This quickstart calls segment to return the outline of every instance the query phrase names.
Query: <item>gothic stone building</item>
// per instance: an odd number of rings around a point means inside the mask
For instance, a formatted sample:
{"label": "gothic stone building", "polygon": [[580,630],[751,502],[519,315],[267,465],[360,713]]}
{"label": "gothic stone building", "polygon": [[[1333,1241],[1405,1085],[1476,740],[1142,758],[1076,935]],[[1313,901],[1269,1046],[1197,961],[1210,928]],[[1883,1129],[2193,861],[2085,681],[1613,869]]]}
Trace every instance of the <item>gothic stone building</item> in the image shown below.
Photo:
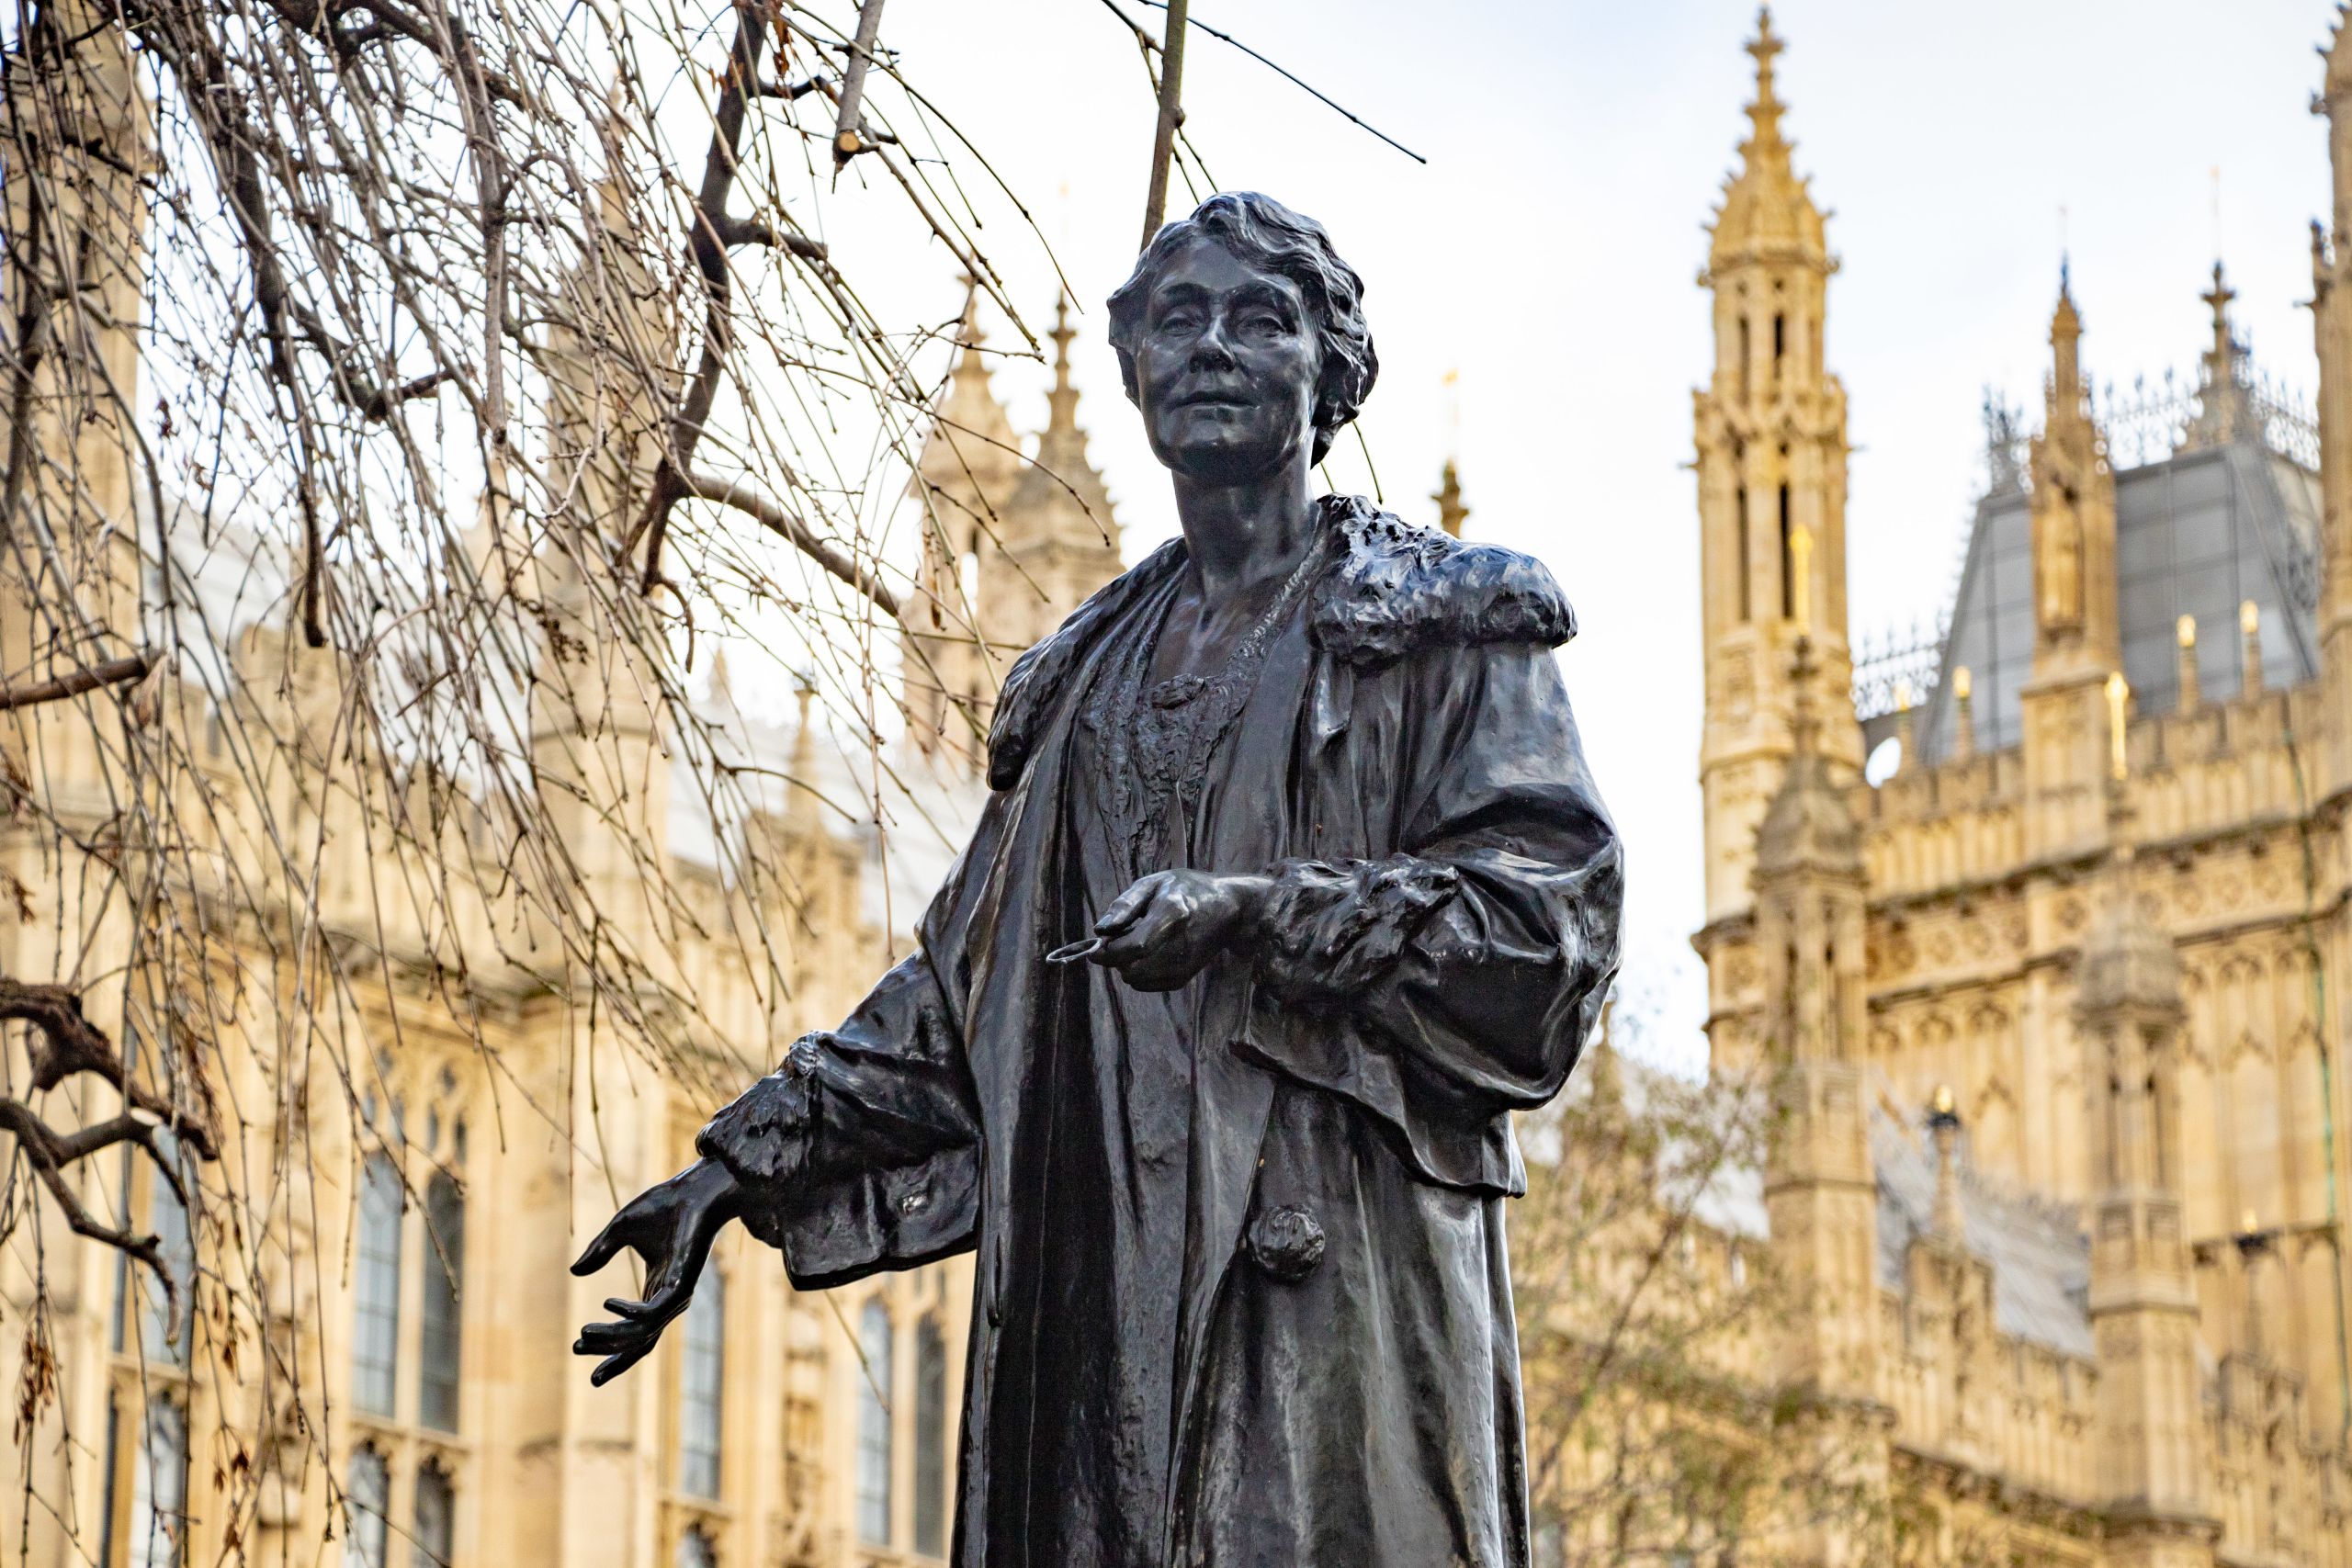
{"label": "gothic stone building", "polygon": [[1827,285],[1838,265],[1783,133],[1769,12],[1757,39],[1752,127],[1717,215],[1702,281],[1712,299],[1716,367],[1694,400],[1703,586],[1705,925],[1712,1047],[1719,1067],[1763,1063],[1781,1111],[1760,1184],[1761,1229],[1807,1302],[1754,1371],[1846,1425],[1883,1507],[1811,1526],[1799,1556],[1813,1562],[1992,1562],[2124,1566],[2352,1562],[2345,1208],[2352,1197],[2352,1098],[2345,1076],[2352,935],[2346,812],[2352,800],[2352,45],[2338,29],[2315,100],[2334,154],[2333,219],[2312,232],[2319,402],[2315,432],[2255,378],[2232,331],[2218,266],[2203,375],[2179,405],[2095,399],[2082,352],[2084,319],[2062,270],[2041,432],[2001,431],[1947,631],[1910,671],[1903,702],[1867,667],[1856,705],[1846,582],[1846,394],[1824,355]]}
{"label": "gothic stone building", "polygon": [[[724,869],[709,812],[634,677],[579,624],[568,679],[534,683],[527,742],[576,875],[644,942],[655,985],[695,993],[716,1037],[686,1041],[687,1071],[663,1071],[545,976],[549,949],[462,826],[369,875],[368,768],[312,769],[337,740],[338,656],[250,618],[220,650],[226,682],[164,680],[155,708],[218,776],[222,853],[271,865],[234,755],[272,757],[275,818],[317,828],[322,904],[283,917],[380,954],[334,1003],[293,1006],[278,944],[235,951],[208,994],[238,1116],[227,1157],[251,1174],[243,1222],[267,1244],[247,1257],[209,1223],[198,1233],[143,1161],[76,1166],[85,1207],[160,1235],[176,1265],[234,1277],[266,1310],[265,1344],[235,1341],[204,1314],[175,1336],[142,1273],[72,1235],[40,1199],[0,1256],[0,1387],[26,1389],[36,1280],[45,1282],[54,1396],[1,1440],[0,1561],[40,1568],[173,1568],[223,1562],[399,1568],[909,1568],[944,1558],[971,1276],[961,1258],[817,1295],[794,1292],[774,1256],[738,1234],[725,1237],[688,1316],[633,1375],[598,1392],[566,1347],[616,1280],[571,1279],[566,1266],[618,1201],[682,1167],[701,1121],[802,1031],[836,1023],[891,960],[978,807],[977,783],[910,755],[865,825],[815,805],[863,799],[870,761],[807,712],[797,727],[755,723],[736,710],[721,666],[707,701],[730,745],[803,784],[741,821],[787,869],[763,909]],[[909,660],[922,745],[950,734],[943,688],[978,712],[1004,660],[1118,570],[1117,527],[1078,423],[1062,329],[1050,424],[1027,459],[969,344],[922,457],[919,493],[934,536],[927,647]],[[135,645],[140,563],[127,542],[157,533],[109,421],[51,355],[34,400],[41,440],[78,447],[84,491],[51,513],[83,522],[62,547],[113,587],[107,625]],[[85,919],[89,867],[22,821],[0,818],[0,869],[35,905],[0,926],[0,975],[30,979],[119,970],[121,916]],[[62,188],[96,194],[70,221],[130,221],[146,111],[119,40],[100,28],[77,44],[84,74],[62,147],[94,151]],[[99,731],[79,703],[56,702],[0,716],[0,765],[68,824],[93,828],[109,814]],[[137,385],[140,277],[92,278],[116,326],[95,345],[115,386]],[[50,666],[26,604],[0,598],[0,671],[38,680]],[[787,985],[755,987],[736,947],[701,936],[757,919],[777,933]],[[525,562],[530,595],[561,626],[577,600],[556,563]],[[579,476],[611,508],[643,474],[624,457]],[[278,1092],[334,1060],[352,1063],[356,1091]],[[398,891],[437,886],[460,906],[430,921]],[[126,1017],[98,988],[91,1018],[119,1037]],[[649,899],[648,862],[665,866],[677,906]],[[435,940],[456,927],[465,953],[460,985]],[[222,552],[178,563],[203,592]],[[951,543],[978,568],[945,581]]]}

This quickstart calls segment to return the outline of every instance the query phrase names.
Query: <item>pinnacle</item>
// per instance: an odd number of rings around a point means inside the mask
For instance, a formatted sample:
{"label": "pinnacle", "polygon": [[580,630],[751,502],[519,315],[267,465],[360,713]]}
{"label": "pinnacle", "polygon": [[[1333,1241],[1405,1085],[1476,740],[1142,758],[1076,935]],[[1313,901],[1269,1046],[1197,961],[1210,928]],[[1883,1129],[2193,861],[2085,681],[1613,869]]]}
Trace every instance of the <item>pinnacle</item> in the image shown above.
{"label": "pinnacle", "polygon": [[1758,9],[1758,36],[1744,47],[1756,62],[1757,95],[1747,110],[1754,130],[1744,150],[1751,168],[1760,162],[1770,163],[1785,171],[1789,145],[1781,132],[1780,118],[1786,107],[1776,96],[1774,60],[1786,49],[1782,40],[1772,31],[1770,6]]}
{"label": "pinnacle", "polygon": [[2052,329],[2053,340],[2062,333],[2070,337],[2079,337],[2081,331],[2081,320],[2078,309],[2072,296],[2070,258],[2062,253],[2059,293],[2053,311]]}
{"label": "pinnacle", "polygon": [[1748,136],[1740,142],[1741,167],[1726,185],[1724,199],[1715,222],[1712,265],[1728,265],[1747,254],[1794,246],[1809,264],[1825,269],[1831,265],[1826,254],[1822,217],[1791,163],[1792,145],[1783,133],[1781,120],[1787,107],[1777,93],[1775,62],[1786,46],[1772,28],[1769,6],[1759,11],[1758,35],[1744,47],[1756,62],[1756,95],[1746,109],[1752,125]]}
{"label": "pinnacle", "polygon": [[1072,382],[1069,350],[1077,332],[1069,323],[1069,304],[1067,293],[1057,295],[1054,328],[1049,335],[1055,344],[1054,385],[1049,397],[1048,433],[1067,434],[1076,433],[1075,412],[1078,396]]}
{"label": "pinnacle", "polygon": [[2232,355],[2233,349],[2229,328],[2228,307],[2238,295],[2226,285],[2223,263],[2217,258],[2212,266],[2212,288],[2199,298],[2208,304],[2211,311],[2216,352],[2225,357]]}
{"label": "pinnacle", "polygon": [[1838,787],[1818,746],[1819,721],[1814,705],[1813,682],[1817,671],[1810,637],[1800,636],[1795,642],[1792,670],[1792,752],[1780,784],[1758,829],[1755,874],[1761,878],[1807,869],[1850,874],[1859,873],[1861,863],[1861,833],[1845,793]]}

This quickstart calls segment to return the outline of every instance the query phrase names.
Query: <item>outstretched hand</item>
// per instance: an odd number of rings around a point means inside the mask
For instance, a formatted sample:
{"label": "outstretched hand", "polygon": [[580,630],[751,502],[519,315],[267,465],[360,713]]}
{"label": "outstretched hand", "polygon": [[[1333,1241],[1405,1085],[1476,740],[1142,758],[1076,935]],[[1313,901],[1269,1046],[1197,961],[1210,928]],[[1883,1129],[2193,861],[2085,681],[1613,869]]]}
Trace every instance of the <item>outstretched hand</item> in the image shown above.
{"label": "outstretched hand", "polygon": [[1096,964],[1118,969],[1130,985],[1146,991],[1171,990],[1186,983],[1217,954],[1244,938],[1271,884],[1262,876],[1224,874],[1193,870],[1170,870],[1142,877],[1123,893],[1096,921],[1094,931],[1102,944],[1087,955]]}
{"label": "outstretched hand", "polygon": [[686,1309],[718,1231],[739,1212],[741,1194],[732,1175],[717,1160],[704,1159],[638,1196],[616,1214],[571,1267],[575,1277],[594,1274],[625,1249],[635,1251],[648,1267],[645,1299],[607,1298],[604,1305],[618,1321],[584,1325],[573,1347],[574,1354],[604,1357],[592,1374],[592,1384],[600,1387],[650,1353],[667,1325]]}

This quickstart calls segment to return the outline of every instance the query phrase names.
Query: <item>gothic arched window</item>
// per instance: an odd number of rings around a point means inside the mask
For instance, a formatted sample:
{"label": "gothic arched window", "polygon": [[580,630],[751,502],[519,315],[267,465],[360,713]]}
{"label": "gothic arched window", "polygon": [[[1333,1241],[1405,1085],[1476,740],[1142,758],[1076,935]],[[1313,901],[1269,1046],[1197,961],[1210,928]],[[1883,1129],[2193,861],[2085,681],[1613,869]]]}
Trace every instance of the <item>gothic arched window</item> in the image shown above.
{"label": "gothic arched window", "polygon": [[345,1501],[345,1568],[387,1568],[388,1515],[390,1505],[390,1472],[385,1457],[373,1448],[360,1447],[352,1455]]}
{"label": "gothic arched window", "polygon": [[436,1464],[428,1462],[417,1472],[413,1506],[413,1532],[412,1560],[413,1568],[449,1568],[454,1553],[455,1501],[453,1485],[447,1473]]}
{"label": "gothic arched window", "polygon": [[879,1299],[869,1301],[861,1317],[860,1337],[864,1381],[859,1392],[855,1506],[858,1539],[869,1544],[886,1545],[889,1541],[892,1508],[893,1433],[886,1395],[893,1382],[893,1330],[887,1308]]}
{"label": "gothic arched window", "polygon": [[714,1269],[706,1273],[692,1297],[684,1316],[680,1389],[679,1486],[683,1493],[713,1499],[719,1495],[725,1314],[723,1278]]}
{"label": "gothic arched window", "polygon": [[369,1156],[364,1167],[358,1202],[354,1312],[353,1397],[357,1409],[385,1417],[394,1415],[399,1336],[403,1190],[398,1166],[388,1155],[379,1152]]}
{"label": "gothic arched window", "polygon": [[418,1421],[425,1427],[449,1433],[458,1430],[461,1337],[461,1300],[464,1261],[464,1201],[455,1179],[444,1170],[432,1177],[424,1195],[425,1235],[421,1318]]}
{"label": "gothic arched window", "polygon": [[951,1441],[947,1411],[947,1358],[944,1339],[935,1317],[925,1317],[917,1328],[915,1369],[913,1540],[916,1551],[935,1556],[944,1555],[946,1529],[947,1444]]}
{"label": "gothic arched window", "polygon": [[184,1552],[188,1455],[188,1429],[186,1410],[175,1401],[157,1394],[150,1397],[146,1407],[143,1434],[134,1459],[131,1505],[126,1556],[127,1568],[182,1568]]}

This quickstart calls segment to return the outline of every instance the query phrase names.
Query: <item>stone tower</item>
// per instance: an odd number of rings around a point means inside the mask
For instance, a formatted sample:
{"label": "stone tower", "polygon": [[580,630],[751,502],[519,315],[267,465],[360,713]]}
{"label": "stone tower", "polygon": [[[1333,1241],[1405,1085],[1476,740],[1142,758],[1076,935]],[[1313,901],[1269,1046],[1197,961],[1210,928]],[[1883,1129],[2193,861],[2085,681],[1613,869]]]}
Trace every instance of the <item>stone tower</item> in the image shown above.
{"label": "stone tower", "polygon": [[1017,653],[1050,633],[1074,607],[1121,571],[1120,540],[1104,479],[1087,457],[1087,437],[1077,418],[1079,394],[1073,383],[1069,351],[1074,338],[1066,295],[1056,305],[1054,384],[1049,396],[1049,417],[1031,465],[1022,473],[1008,505],[1002,550],[982,558],[983,621],[991,645]]}
{"label": "stone tower", "polygon": [[902,637],[909,732],[922,750],[975,761],[979,754],[993,695],[1011,653],[991,646],[981,608],[983,581],[998,576],[1006,508],[1021,477],[1021,452],[1010,418],[993,390],[981,346],[986,335],[976,321],[977,288],[968,295],[958,337],[960,346],[946,394],[926,435],[911,488],[922,533],[921,565],[904,623],[911,629]]}
{"label": "stone tower", "polygon": [[925,530],[922,559],[904,639],[910,734],[919,747],[978,766],[996,690],[1011,662],[1122,570],[1118,529],[1102,477],[1088,458],[1068,353],[1075,333],[1065,297],[1057,302],[1055,374],[1047,423],[1033,459],[1025,461],[1006,410],[994,394],[978,346],[983,337],[967,302],[957,364],[922,453],[913,487]]}
{"label": "stone tower", "polygon": [[2181,1117],[2182,985],[2173,942],[2143,912],[2136,881],[2124,744],[2125,694],[2120,673],[2107,683],[2111,758],[2105,793],[2110,840],[2098,914],[2080,951],[2073,1019],[2086,1055],[2095,1194],[2086,1215],[2092,1238],[2087,1306],[2098,1366],[2096,1446],[2103,1504],[2113,1524],[2109,1562],[2120,1568],[2210,1568],[2219,1523],[2212,1517],[2199,1343],[2199,1318],[2182,1189],[2185,1149]]}
{"label": "stone tower", "polygon": [[[1748,49],[1757,62],[1757,90],[1739,173],[1727,182],[1701,283],[1713,291],[1716,366],[1708,387],[1693,393],[1702,562],[1706,702],[1700,773],[1705,804],[1707,919],[1713,923],[1747,908],[1755,831],[1792,749],[1792,650],[1797,637],[1810,636],[1823,693],[1843,694],[1851,683],[1845,599],[1846,401],[1843,388],[1823,363],[1826,282],[1838,265],[1826,247],[1823,217],[1792,168],[1774,82],[1774,62],[1782,48],[1765,8]],[[1860,732],[1843,717],[1823,725],[1820,750],[1835,770],[1859,767]]]}
{"label": "stone tower", "polygon": [[2049,334],[2052,356],[2043,432],[2032,439],[2030,530],[2035,615],[2032,672],[2020,695],[2027,789],[2036,807],[2026,818],[2035,847],[2054,852],[2095,848],[2100,833],[2105,722],[2102,694],[2109,675],[2122,667],[2117,603],[2115,485],[2100,435],[2090,412],[2088,382],[2080,361],[2082,322],[2064,266]]}
{"label": "stone tower", "polygon": [[2317,618],[2326,689],[2324,726],[2330,788],[2352,782],[2352,46],[2341,18],[2326,50],[2323,87],[2312,100],[2312,110],[2326,117],[2332,176],[2332,213],[2326,224],[2312,222],[2313,310],[2319,367],[2318,415],[2323,523],[2321,596]]}
{"label": "stone tower", "polygon": [[1798,637],[1787,676],[1792,750],[1757,834],[1753,881],[1755,942],[1771,1003],[1764,1028],[1776,1114],[1765,1173],[1764,1194],[1774,1253],[1795,1298],[1780,1331],[1770,1375],[1784,1406],[1805,1411],[1802,1438],[1819,1446],[1815,1470],[1858,1494],[1840,1522],[1802,1526],[1806,1560],[1825,1564],[1863,1564],[1885,1560],[1871,1522],[1886,1483],[1877,1372],[1877,1189],[1869,1141],[1865,1071],[1867,886],[1860,827],[1818,740],[1815,669],[1810,638]]}
{"label": "stone tower", "polygon": [[[605,254],[574,268],[572,295],[582,305],[578,320],[560,327],[548,346],[548,463],[570,503],[536,541],[531,574],[548,617],[531,692],[532,756],[545,804],[560,830],[571,870],[607,919],[634,919],[646,938],[662,923],[662,912],[647,905],[643,870],[666,853],[670,764],[662,736],[658,635],[636,596],[596,592],[581,565],[605,558],[641,508],[662,448],[661,423],[673,389],[657,366],[669,333],[628,245],[605,240],[627,235],[629,219],[623,193],[609,181],[597,186],[596,226],[586,242]],[[494,472],[489,506],[502,505]]]}

